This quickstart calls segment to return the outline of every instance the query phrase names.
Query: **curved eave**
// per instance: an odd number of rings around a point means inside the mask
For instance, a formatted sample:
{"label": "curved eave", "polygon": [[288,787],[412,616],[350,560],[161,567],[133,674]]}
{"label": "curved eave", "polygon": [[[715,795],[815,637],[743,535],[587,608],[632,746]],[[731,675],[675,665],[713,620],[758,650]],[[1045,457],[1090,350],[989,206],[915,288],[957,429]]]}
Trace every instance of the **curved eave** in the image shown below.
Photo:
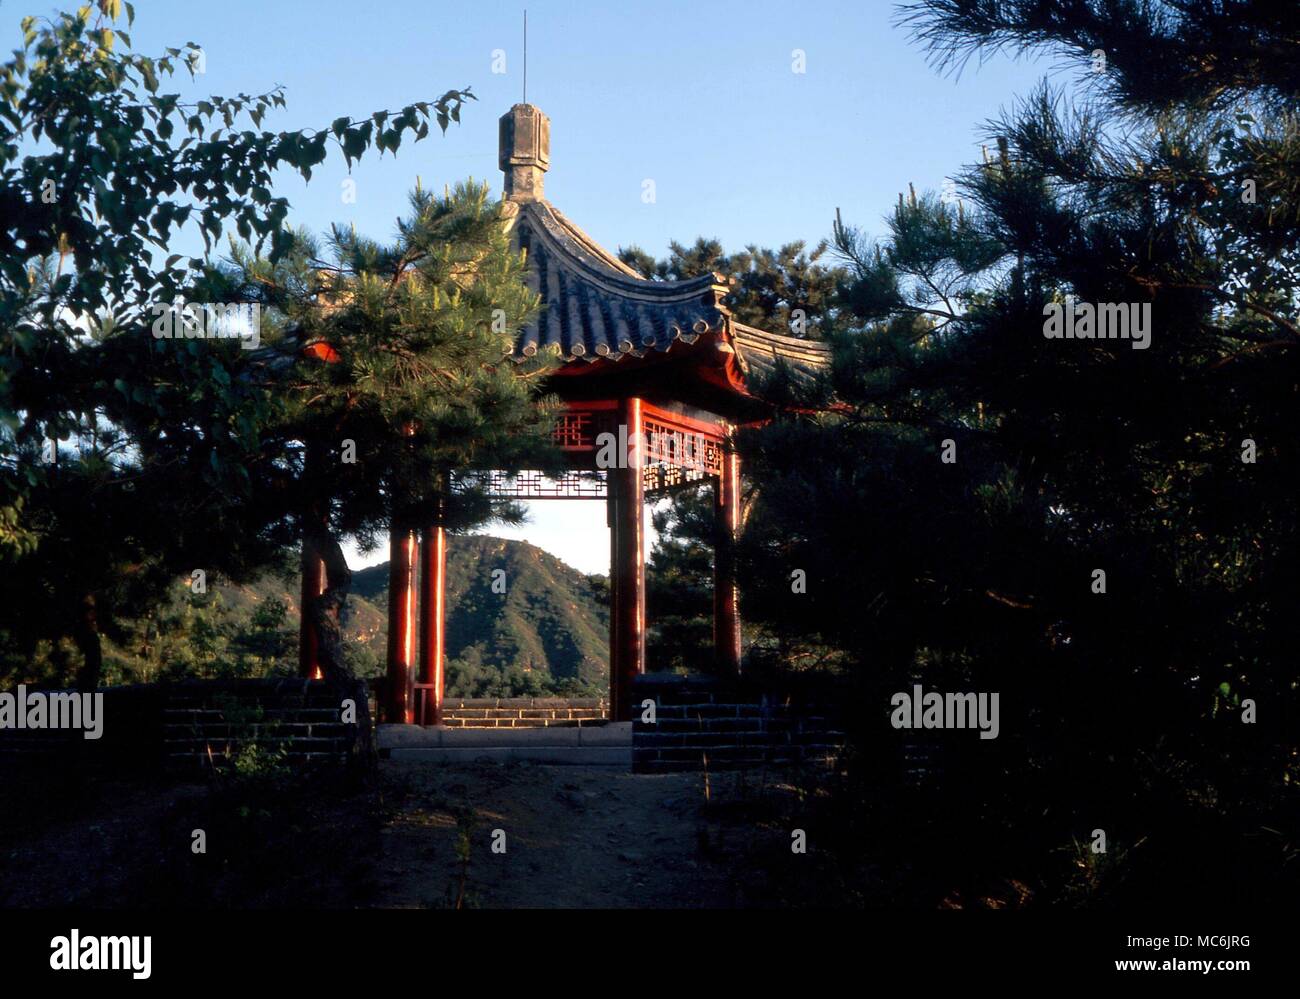
{"label": "curved eave", "polygon": [[542,313],[518,333],[514,355],[519,361],[546,349],[559,354],[566,367],[634,361],[728,333],[729,314],[721,302],[728,288],[716,274],[677,283],[646,280],[609,253],[545,201],[514,205],[507,222],[529,261],[529,283],[543,300]]}
{"label": "curved eave", "polygon": [[736,362],[742,377],[747,380],[753,375],[763,378],[768,377],[783,363],[797,381],[809,383],[830,368],[832,353],[829,344],[772,333],[733,321],[731,325],[736,351]]}
{"label": "curved eave", "polygon": [[769,332],[736,322],[722,301],[730,288],[723,276],[709,273],[688,281],[668,282],[646,279],[608,252],[546,201],[510,202],[506,207],[506,223],[517,245],[528,255],[528,282],[544,303],[539,318],[519,331],[511,357],[520,362],[543,351],[550,351],[562,360],[552,377],[566,382],[574,378],[599,377],[648,368],[671,370],[680,361],[694,378],[750,405],[763,406],[752,390],[782,364],[800,382],[810,383],[830,365],[831,349],[822,343]]}

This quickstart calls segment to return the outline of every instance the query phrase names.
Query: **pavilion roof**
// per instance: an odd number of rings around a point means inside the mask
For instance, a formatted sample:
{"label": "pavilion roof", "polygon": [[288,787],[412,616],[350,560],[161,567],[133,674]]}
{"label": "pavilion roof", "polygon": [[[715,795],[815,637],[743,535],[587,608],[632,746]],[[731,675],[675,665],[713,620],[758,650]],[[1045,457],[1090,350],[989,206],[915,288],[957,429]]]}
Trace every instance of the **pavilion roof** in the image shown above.
{"label": "pavilion roof", "polygon": [[689,281],[667,282],[647,280],[606,251],[545,200],[508,205],[518,246],[526,252],[529,264],[528,282],[544,303],[538,318],[520,330],[516,353],[522,358],[549,348],[568,362],[622,361],[670,351],[675,346],[695,344],[703,335],[723,333],[728,315],[720,303],[727,290],[726,283],[711,273]]}
{"label": "pavilion roof", "polygon": [[769,332],[737,323],[722,301],[730,289],[724,276],[710,273],[685,281],[648,280],[602,247],[546,200],[508,201],[507,218],[519,246],[528,255],[528,283],[543,301],[539,316],[518,332],[514,357],[521,361],[547,348],[560,355],[563,367],[590,367],[590,372],[635,366],[656,356],[701,351],[706,358],[712,345],[713,363],[731,369],[733,388],[741,391],[752,376],[766,377],[782,360],[799,379],[811,379],[829,364],[830,348],[822,343]]}
{"label": "pavilion roof", "polygon": [[810,380],[830,363],[830,350],[823,344],[737,324],[723,301],[730,288],[724,275],[708,274],[685,281],[648,280],[598,244],[544,198],[544,176],[550,165],[550,119],[534,105],[518,104],[500,118],[499,165],[504,174],[506,222],[528,261],[528,281],[543,303],[539,315],[517,333],[513,355],[519,362],[545,349],[561,357],[560,377],[618,372],[689,355],[693,369],[706,380],[734,395],[751,396],[748,383],[784,362],[797,378]]}

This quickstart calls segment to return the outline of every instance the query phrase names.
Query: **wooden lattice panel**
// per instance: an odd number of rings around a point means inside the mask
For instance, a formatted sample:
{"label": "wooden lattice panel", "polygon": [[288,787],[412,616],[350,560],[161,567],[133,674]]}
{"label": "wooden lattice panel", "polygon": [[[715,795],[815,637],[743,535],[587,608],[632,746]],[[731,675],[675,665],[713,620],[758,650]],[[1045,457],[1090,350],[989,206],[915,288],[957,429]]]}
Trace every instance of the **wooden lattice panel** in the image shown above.
{"label": "wooden lattice panel", "polygon": [[573,411],[562,414],[559,418],[553,432],[554,443],[562,450],[569,451],[588,450],[594,448],[597,434],[596,423],[597,414],[589,412]]}
{"label": "wooden lattice panel", "polygon": [[685,469],[674,466],[654,464],[646,466],[643,470],[643,487],[646,494],[656,494],[674,491],[681,488],[692,486],[709,479],[708,473],[694,469]]}
{"label": "wooden lattice panel", "polygon": [[461,490],[480,489],[495,498],[534,499],[604,499],[607,494],[605,473],[601,471],[566,472],[552,478],[539,471],[525,471],[514,475],[499,471],[465,473],[454,478],[454,488]]}
{"label": "wooden lattice panel", "polygon": [[722,467],[722,442],[720,438],[695,431],[683,430],[647,417],[643,422],[644,432],[647,437],[647,463],[685,470],[692,470],[711,475],[719,475]]}
{"label": "wooden lattice panel", "polygon": [[[607,497],[606,471],[593,468],[605,434],[613,434],[619,447],[626,445],[634,428],[621,429],[618,410],[610,404],[595,403],[592,409],[570,409],[558,416],[552,439],[562,452],[592,455],[593,470],[570,471],[552,479],[535,470],[512,475],[495,471],[465,473],[457,478],[463,488],[473,486],[499,498],[530,499],[595,499]],[[664,493],[722,475],[724,441],[721,431],[707,422],[678,416],[652,406],[650,414],[644,416],[638,429],[643,436],[640,452],[645,492]]]}

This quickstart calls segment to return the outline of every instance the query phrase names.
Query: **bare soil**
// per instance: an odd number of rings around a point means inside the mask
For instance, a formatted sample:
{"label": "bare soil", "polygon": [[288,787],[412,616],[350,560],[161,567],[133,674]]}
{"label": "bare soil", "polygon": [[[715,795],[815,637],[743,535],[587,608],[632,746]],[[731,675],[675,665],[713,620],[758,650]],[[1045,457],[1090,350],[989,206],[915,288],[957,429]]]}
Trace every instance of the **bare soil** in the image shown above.
{"label": "bare soil", "polygon": [[[45,782],[0,795],[0,907],[205,908],[317,907],[322,908],[718,908],[794,904],[785,885],[811,887],[822,861],[789,848],[802,797],[799,775],[787,773],[633,775],[617,768],[485,763],[443,764],[383,761],[373,778],[359,786],[325,774],[309,779],[297,775],[259,782],[74,781],[56,789]],[[206,830],[206,854],[191,850],[195,828]]]}
{"label": "bare soil", "polygon": [[[625,908],[728,907],[742,903],[731,870],[701,855],[703,780],[701,774],[635,775],[611,768],[482,763],[474,765],[387,764],[386,784],[401,796],[401,805],[382,832],[382,886],[377,904],[385,907],[440,906],[457,904],[494,908],[579,907]],[[468,836],[468,865],[456,854],[463,827]],[[463,869],[466,891],[459,891]]]}

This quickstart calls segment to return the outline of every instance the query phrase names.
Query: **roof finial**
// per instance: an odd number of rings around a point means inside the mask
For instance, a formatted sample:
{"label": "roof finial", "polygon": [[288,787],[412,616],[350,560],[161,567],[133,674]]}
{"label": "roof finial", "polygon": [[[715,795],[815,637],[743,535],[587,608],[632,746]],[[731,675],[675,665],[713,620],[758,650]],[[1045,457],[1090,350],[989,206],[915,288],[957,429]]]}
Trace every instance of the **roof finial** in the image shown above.
{"label": "roof finial", "polygon": [[508,199],[518,202],[543,200],[543,175],[549,166],[549,118],[535,106],[520,103],[500,118],[499,165],[505,175],[505,194]]}
{"label": "roof finial", "polygon": [[523,15],[523,90],[522,103],[527,104],[527,12],[524,8]]}

